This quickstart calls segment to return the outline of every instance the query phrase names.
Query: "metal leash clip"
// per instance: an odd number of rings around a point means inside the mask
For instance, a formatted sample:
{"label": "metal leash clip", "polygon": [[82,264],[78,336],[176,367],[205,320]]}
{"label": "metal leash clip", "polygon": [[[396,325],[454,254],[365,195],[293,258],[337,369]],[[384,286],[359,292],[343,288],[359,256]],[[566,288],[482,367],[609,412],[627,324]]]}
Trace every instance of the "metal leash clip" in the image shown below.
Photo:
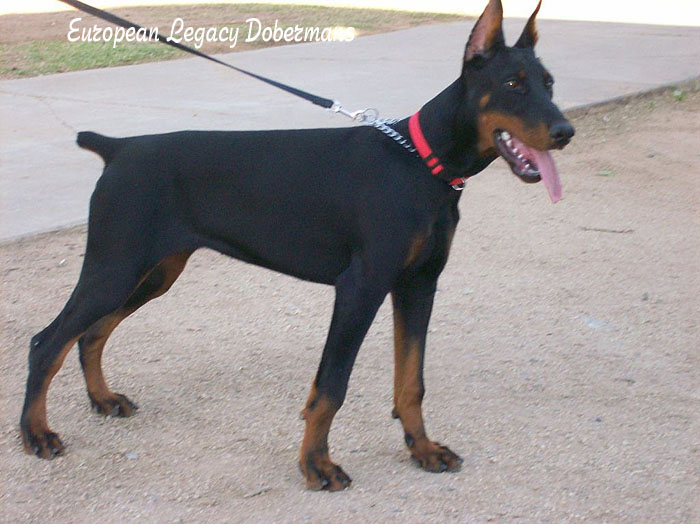
{"label": "metal leash clip", "polygon": [[334,112],[344,115],[359,123],[371,124],[377,120],[379,115],[378,109],[371,107],[355,111],[346,111],[338,101],[334,101],[332,106],[329,109]]}

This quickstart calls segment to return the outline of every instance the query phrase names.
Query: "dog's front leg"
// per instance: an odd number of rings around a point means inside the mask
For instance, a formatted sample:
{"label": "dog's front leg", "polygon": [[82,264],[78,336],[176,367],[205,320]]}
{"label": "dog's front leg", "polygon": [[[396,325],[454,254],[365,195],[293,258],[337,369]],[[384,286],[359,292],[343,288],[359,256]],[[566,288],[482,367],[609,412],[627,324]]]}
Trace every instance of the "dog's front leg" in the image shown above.
{"label": "dog's front leg", "polygon": [[371,263],[363,262],[358,256],[336,282],[336,297],[331,325],[319,368],[302,415],[306,422],[306,426],[300,456],[300,468],[306,480],[307,487],[314,490],[326,489],[330,491],[342,490],[350,485],[351,479],[340,467],[330,460],[328,445],[328,435],[333,418],[344,400],[351,371],[361,343],[390,287],[390,270],[380,270]]}
{"label": "dog's front leg", "polygon": [[393,416],[401,420],[405,436],[405,441],[412,455],[423,469],[432,472],[455,471],[461,467],[462,459],[448,448],[428,439],[424,425],[421,406],[424,394],[423,371],[426,335],[433,304],[436,282],[429,279],[417,278],[395,288],[392,293],[394,313],[395,362],[394,405]]}

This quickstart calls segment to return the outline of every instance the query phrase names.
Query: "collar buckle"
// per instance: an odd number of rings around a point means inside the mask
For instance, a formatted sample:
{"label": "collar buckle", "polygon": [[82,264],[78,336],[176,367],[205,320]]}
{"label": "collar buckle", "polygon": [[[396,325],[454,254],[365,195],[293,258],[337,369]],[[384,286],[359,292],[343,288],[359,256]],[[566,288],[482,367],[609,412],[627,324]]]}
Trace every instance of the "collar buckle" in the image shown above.
{"label": "collar buckle", "polygon": [[464,190],[467,180],[467,178],[459,178],[450,182],[450,186],[451,186],[453,190],[460,191]]}

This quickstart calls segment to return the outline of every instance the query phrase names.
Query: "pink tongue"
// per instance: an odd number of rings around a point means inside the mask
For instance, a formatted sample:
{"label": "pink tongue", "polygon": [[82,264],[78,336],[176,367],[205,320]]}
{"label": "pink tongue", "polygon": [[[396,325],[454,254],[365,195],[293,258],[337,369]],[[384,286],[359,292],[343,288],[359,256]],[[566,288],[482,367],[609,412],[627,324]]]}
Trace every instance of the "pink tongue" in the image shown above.
{"label": "pink tongue", "polygon": [[561,199],[562,193],[562,189],[561,182],[552,157],[548,151],[544,151],[528,148],[528,156],[532,156],[531,160],[535,163],[540,173],[542,179],[549,194],[552,203],[556,203]]}

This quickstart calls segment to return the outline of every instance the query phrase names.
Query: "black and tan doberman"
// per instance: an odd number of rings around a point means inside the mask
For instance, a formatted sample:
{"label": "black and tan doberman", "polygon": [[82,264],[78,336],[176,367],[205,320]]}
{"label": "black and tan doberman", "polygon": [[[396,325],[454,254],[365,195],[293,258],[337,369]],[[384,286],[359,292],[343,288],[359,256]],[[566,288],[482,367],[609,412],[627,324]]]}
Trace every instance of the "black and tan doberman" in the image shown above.
{"label": "black and tan doberman", "polygon": [[150,300],[165,293],[179,276],[192,252],[203,247],[305,280],[334,286],[336,295],[332,320],[320,364],[303,413],[306,423],[299,461],[308,488],[337,491],[350,485],[350,478],[329,457],[328,434],[335,414],[342,405],[356,355],[380,305],[390,293],[394,310],[395,378],[393,415],[401,421],[410,453],[428,472],[455,471],[462,461],[453,451],[428,438],[421,413],[425,340],[438,278],[446,263],[459,217],[457,186],[501,155],[524,182],[543,181],[553,201],[560,199],[561,187],[549,150],[564,148],[575,131],[552,101],[552,77],[534,54],[536,9],[514,47],[504,45],[501,0],[491,0],[469,36],[459,78],[411,117],[394,124],[394,129],[413,143],[419,155],[411,154],[386,135],[369,126],[334,129],[219,132],[190,131],[115,139],[89,132],[79,133],[77,144],[102,156],[106,166],[91,198],[87,246],[79,281],[56,320],[31,339],[25,404],[21,416],[21,432],[26,451],[46,459],[62,453],[65,447],[47,423],[46,402],[50,382],[77,341],[91,406],[104,415],[129,416],[138,408],[126,396],[110,391],[102,372],[101,361],[105,342],[120,322]]}

